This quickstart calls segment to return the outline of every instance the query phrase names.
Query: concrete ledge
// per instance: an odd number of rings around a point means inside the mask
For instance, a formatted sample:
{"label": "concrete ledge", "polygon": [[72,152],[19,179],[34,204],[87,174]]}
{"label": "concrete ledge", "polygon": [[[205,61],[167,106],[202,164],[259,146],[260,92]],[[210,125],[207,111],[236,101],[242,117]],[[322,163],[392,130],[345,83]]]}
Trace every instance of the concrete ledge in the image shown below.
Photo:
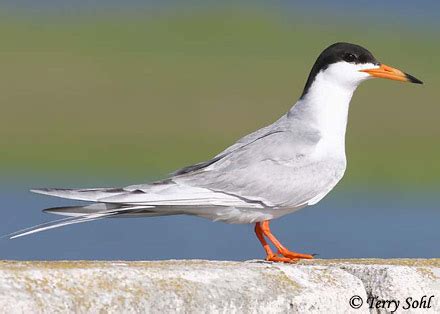
{"label": "concrete ledge", "polygon": [[[325,260],[303,261],[295,265],[273,264],[260,261],[236,262],[192,260],[179,260],[148,262],[96,262],[90,261],[26,262],[0,261],[0,308],[3,313],[103,312],[118,313],[160,312],[172,313],[179,312],[302,312],[319,312],[326,313],[343,312],[360,313],[377,312],[370,305],[392,312],[397,305],[397,312],[440,313],[440,259],[420,260],[415,259],[381,260],[360,259],[356,260]],[[357,309],[352,308],[360,305],[361,299],[364,304]],[[405,309],[409,305],[416,308]]]}

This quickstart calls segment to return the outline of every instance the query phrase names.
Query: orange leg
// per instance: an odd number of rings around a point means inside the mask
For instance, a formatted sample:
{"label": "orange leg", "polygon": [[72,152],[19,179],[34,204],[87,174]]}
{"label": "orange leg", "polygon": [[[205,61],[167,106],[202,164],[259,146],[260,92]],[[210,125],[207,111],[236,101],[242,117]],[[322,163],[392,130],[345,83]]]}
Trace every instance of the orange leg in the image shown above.
{"label": "orange leg", "polygon": [[266,241],[264,237],[264,234],[261,228],[261,226],[259,222],[255,224],[255,232],[258,238],[266,252],[266,260],[268,261],[279,262],[283,262],[290,263],[298,261],[295,259],[288,258],[279,256],[273,253],[272,249],[270,247]]}
{"label": "orange leg", "polygon": [[[308,254],[303,254],[291,251],[290,251],[280,243],[276,237],[271,233],[269,225],[269,220],[267,220],[256,224],[255,231],[267,254],[267,260],[276,261],[290,262],[294,262],[300,259],[313,259],[313,256]],[[265,235],[274,245],[277,249],[279,254],[281,254],[284,258],[278,256],[274,254],[265,240],[264,237]],[[288,258],[288,261],[284,260]]]}

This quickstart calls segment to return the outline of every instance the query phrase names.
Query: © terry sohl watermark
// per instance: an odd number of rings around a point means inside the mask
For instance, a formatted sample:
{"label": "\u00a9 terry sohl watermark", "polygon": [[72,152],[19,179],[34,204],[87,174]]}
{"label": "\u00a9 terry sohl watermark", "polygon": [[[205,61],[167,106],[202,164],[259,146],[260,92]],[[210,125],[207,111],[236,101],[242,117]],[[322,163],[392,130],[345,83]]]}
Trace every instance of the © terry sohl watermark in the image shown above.
{"label": "\u00a9 terry sohl watermark", "polygon": [[[370,310],[371,309],[384,309],[392,313],[393,313],[399,309],[405,310],[414,309],[428,309],[432,307],[432,301],[435,296],[433,295],[429,296],[425,295],[419,299],[408,297],[402,301],[401,300],[383,299],[376,296],[370,296],[365,300]],[[365,301],[359,295],[354,295],[349,299],[349,304],[352,308],[357,309],[361,308]]]}

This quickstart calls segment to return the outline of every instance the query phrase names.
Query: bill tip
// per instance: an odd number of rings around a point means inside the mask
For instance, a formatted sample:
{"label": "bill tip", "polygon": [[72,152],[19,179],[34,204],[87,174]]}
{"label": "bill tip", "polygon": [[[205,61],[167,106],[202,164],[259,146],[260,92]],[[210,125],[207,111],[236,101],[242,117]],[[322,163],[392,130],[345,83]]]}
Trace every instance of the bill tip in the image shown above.
{"label": "bill tip", "polygon": [[422,81],[407,73],[405,73],[405,75],[408,81],[412,83],[420,84],[424,84],[423,83]]}

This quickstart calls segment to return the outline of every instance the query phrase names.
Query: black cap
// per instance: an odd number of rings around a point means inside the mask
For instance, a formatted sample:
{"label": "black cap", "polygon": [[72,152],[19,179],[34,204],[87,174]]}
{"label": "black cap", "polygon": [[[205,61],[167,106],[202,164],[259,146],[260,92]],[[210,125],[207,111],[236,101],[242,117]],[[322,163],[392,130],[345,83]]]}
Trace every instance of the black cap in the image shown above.
{"label": "black cap", "polygon": [[380,64],[375,58],[370,51],[358,45],[343,42],[339,42],[331,45],[321,52],[315,63],[312,68],[303,91],[301,98],[305,95],[313,82],[317,74],[321,71],[326,69],[330,65],[338,62],[343,61],[355,64],[367,64],[365,63]]}

